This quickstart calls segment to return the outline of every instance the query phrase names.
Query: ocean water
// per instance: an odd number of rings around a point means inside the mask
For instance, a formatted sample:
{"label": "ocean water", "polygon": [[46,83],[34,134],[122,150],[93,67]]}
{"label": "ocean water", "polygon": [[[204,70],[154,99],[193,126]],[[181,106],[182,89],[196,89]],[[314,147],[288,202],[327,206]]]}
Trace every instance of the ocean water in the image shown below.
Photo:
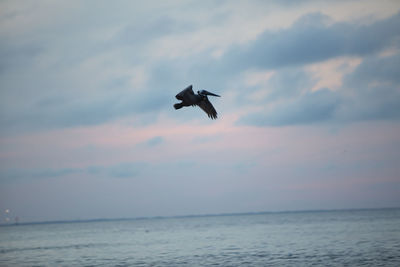
{"label": "ocean water", "polygon": [[325,211],[268,213],[234,215],[202,216],[102,221],[17,225],[0,227],[0,266],[216,266],[400,266],[400,209]]}

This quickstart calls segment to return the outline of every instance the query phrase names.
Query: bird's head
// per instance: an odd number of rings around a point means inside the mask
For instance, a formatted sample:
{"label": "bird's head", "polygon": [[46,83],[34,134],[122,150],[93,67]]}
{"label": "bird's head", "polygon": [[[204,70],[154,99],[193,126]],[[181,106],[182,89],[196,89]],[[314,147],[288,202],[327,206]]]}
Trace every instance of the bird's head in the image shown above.
{"label": "bird's head", "polygon": [[197,93],[202,96],[207,96],[207,95],[219,97],[221,96],[207,91],[205,90],[200,90],[202,91],[198,91]]}

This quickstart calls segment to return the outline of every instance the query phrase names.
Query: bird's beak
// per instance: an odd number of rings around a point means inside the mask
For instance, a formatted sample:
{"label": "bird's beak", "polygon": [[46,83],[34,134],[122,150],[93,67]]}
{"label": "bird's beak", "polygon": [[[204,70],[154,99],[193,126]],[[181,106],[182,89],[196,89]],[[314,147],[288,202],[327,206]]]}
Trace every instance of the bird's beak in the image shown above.
{"label": "bird's beak", "polygon": [[221,96],[207,91],[206,90],[202,91],[207,95],[219,97]]}

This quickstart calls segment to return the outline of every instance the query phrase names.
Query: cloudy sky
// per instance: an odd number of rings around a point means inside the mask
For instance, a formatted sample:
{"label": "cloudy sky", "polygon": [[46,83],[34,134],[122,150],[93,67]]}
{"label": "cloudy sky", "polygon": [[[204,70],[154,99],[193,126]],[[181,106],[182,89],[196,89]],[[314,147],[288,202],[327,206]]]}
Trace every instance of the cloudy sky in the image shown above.
{"label": "cloudy sky", "polygon": [[[86,219],[288,210],[392,207],[400,207],[400,1],[100,1],[4,0],[0,5],[0,218],[19,216],[21,221]],[[210,99],[220,115],[216,121],[211,120],[198,108],[173,109],[176,94],[192,83],[195,90],[206,89],[223,97]]]}

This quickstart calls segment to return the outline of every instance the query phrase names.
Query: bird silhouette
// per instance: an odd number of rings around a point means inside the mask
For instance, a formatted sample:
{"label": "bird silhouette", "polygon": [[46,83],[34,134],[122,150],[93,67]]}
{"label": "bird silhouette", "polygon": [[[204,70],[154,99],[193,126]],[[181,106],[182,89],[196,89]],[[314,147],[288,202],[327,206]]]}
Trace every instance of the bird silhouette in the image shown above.
{"label": "bird silhouette", "polygon": [[182,101],[182,102],[174,104],[174,109],[179,109],[185,106],[199,106],[203,111],[207,113],[208,117],[212,119],[217,119],[217,113],[215,109],[209,100],[207,96],[213,96],[220,97],[219,95],[209,92],[205,90],[197,91],[197,94],[195,94],[192,88],[192,85],[190,85],[175,96],[177,99]]}

